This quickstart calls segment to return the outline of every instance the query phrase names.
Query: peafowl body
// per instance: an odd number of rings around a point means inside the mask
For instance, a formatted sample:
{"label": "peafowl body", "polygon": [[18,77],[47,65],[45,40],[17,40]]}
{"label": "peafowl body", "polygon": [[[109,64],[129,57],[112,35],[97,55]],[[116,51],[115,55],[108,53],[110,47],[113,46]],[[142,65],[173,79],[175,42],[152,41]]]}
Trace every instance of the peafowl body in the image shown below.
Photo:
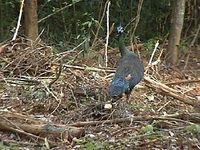
{"label": "peafowl body", "polygon": [[117,29],[117,31],[119,35],[119,48],[121,55],[121,57],[118,63],[115,75],[113,79],[109,88],[109,95],[113,98],[117,99],[122,97],[125,92],[126,95],[128,100],[132,90],[142,79],[144,75],[144,68],[143,64],[136,54],[131,51],[130,51],[125,47],[123,33],[123,27],[121,26],[120,25]]}

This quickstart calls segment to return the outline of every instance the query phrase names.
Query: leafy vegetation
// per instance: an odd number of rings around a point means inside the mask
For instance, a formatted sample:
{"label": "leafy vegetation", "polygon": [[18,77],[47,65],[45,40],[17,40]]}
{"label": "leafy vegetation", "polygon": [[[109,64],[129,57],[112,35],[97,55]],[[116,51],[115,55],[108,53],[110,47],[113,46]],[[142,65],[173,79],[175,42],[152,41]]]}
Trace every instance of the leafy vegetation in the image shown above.
{"label": "leafy vegetation", "polygon": [[[96,0],[92,1],[87,0],[83,0],[79,2],[62,0],[58,1],[46,0],[39,0],[38,3],[38,13],[39,29],[40,33],[44,28],[44,31],[41,36],[43,40],[47,43],[61,48],[65,48],[69,45],[73,44],[77,44],[87,38],[90,39],[90,46],[92,43],[94,38],[98,33],[97,37],[105,38],[106,26],[106,20],[104,16],[102,23],[100,20],[103,15],[103,11],[105,6],[105,2]],[[162,37],[168,34],[170,24],[169,13],[171,9],[171,5],[169,0],[157,0],[151,1],[144,1],[142,8],[139,25],[136,31],[136,36],[138,36],[141,41],[149,43],[149,39],[155,39],[155,37]],[[134,22],[129,21],[134,19],[136,15],[138,5],[138,1],[132,1],[134,0],[126,1],[118,0],[116,1],[111,1],[110,16],[110,24],[117,23],[121,20],[124,25],[128,25],[126,29],[127,33],[131,33],[131,29]],[[1,8],[1,14],[0,32],[2,36],[0,37],[0,41],[3,41],[9,38],[13,35],[14,28],[17,22],[17,18],[19,11],[20,1],[16,0],[3,0],[0,2]],[[114,40],[110,39],[110,45],[115,45]],[[187,16],[186,25],[191,21],[187,18],[191,16]],[[70,2],[74,3],[72,7],[66,7],[72,3]],[[52,16],[45,19],[43,19],[52,13]],[[25,34],[24,33],[22,27],[21,29],[21,35]],[[185,29],[192,28],[192,27],[185,26]],[[64,7],[66,8],[61,11],[57,11]],[[195,9],[195,6],[191,5],[192,9]],[[99,27],[99,31],[97,31]]]}

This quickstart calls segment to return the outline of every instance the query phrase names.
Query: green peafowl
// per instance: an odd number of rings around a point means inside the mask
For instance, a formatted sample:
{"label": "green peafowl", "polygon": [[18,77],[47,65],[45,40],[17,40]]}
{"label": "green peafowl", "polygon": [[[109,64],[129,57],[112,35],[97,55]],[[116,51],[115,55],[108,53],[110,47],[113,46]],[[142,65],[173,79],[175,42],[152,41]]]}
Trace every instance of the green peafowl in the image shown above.
{"label": "green peafowl", "polygon": [[142,79],[144,75],[144,68],[143,63],[136,54],[131,51],[126,47],[125,48],[124,37],[124,30],[122,26],[121,25],[117,27],[117,29],[119,46],[120,54],[121,52],[121,57],[118,63],[115,75],[112,81],[108,92],[110,96],[114,99],[118,99],[122,97],[125,92],[127,99],[128,100],[132,90]]}

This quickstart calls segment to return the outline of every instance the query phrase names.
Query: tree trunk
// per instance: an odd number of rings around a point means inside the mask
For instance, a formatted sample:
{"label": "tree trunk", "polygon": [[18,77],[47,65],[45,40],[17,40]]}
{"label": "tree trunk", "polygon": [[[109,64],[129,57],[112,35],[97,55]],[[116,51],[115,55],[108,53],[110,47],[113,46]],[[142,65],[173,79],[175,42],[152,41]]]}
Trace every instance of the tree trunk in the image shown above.
{"label": "tree trunk", "polygon": [[167,52],[167,63],[174,66],[176,65],[178,58],[178,46],[180,43],[181,34],[183,25],[185,9],[185,0],[173,0],[172,2],[172,6],[171,23],[170,32],[169,36],[169,40]]}
{"label": "tree trunk", "polygon": [[35,41],[37,39],[38,35],[38,25],[37,21],[38,23],[37,8],[37,0],[25,0],[24,14],[25,20],[25,34],[29,40]]}

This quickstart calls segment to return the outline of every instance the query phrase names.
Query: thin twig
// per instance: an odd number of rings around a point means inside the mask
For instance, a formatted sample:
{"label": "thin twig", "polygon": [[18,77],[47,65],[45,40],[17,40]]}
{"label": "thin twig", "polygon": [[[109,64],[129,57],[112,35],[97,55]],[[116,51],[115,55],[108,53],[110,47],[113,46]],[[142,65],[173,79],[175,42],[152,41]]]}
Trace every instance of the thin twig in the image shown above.
{"label": "thin twig", "polygon": [[[57,58],[56,61],[59,61],[66,57],[69,53],[73,52],[82,45],[86,42],[86,39],[83,41],[71,50],[69,51],[62,52],[57,54],[57,57],[61,56],[61,58]],[[54,61],[55,63],[55,60]]]}
{"label": "thin twig", "polygon": [[106,13],[107,15],[107,34],[106,38],[105,51],[105,66],[107,67],[108,60],[107,51],[108,47],[109,33],[110,33],[109,30],[109,9],[111,2],[110,4],[110,0],[107,5],[107,9]]}
{"label": "thin twig", "polygon": [[76,2],[74,3],[70,3],[72,4],[67,5],[60,9],[51,14],[50,14],[43,18],[38,21],[38,23],[39,23],[45,20],[58,13],[71,6],[74,5],[74,4],[79,2],[83,0],[76,0]]}
{"label": "thin twig", "polygon": [[37,37],[35,41],[38,41],[45,29],[43,28],[42,30]]}
{"label": "thin twig", "polygon": [[192,47],[193,47],[197,39],[198,35],[200,31],[200,23],[197,30],[197,31],[189,47],[189,51],[187,56],[184,68],[185,70],[188,64],[189,59]]}
{"label": "thin twig", "polygon": [[159,39],[156,43],[152,54],[148,64],[149,66],[151,64],[156,51],[159,44]]}
{"label": "thin twig", "polygon": [[170,101],[168,101],[168,102],[161,106],[157,111],[158,112],[159,112],[164,108],[170,103],[172,102]]}
{"label": "thin twig", "polygon": [[113,69],[104,69],[92,67],[86,66],[77,66],[65,64],[63,64],[63,67],[77,69],[81,70],[85,70],[99,72],[99,71],[113,73],[116,71]]}
{"label": "thin twig", "polygon": [[162,49],[160,54],[156,61],[152,62],[154,56],[156,51],[159,44],[159,41],[157,41],[155,45],[154,49],[151,55],[151,57],[147,66],[145,70],[145,75],[147,73],[149,68],[155,66],[159,63],[160,63],[161,60],[160,59],[162,55],[163,51],[163,49]]}
{"label": "thin twig", "polygon": [[12,39],[12,41],[16,39],[20,25],[22,15],[24,3],[24,0],[22,0],[21,3],[20,7],[20,11],[19,15],[16,29],[14,35]]}
{"label": "thin twig", "polygon": [[61,74],[62,70],[63,62],[61,60],[60,65],[57,72],[56,71],[56,76],[54,80],[53,80],[49,83],[48,88],[51,89],[51,87],[59,78]]}
{"label": "thin twig", "polygon": [[105,4],[104,10],[101,18],[99,22],[99,24],[95,35],[94,39],[92,43],[91,49],[92,49],[96,41],[101,27],[104,16],[105,16],[106,8],[108,1],[109,0],[107,0]]}
{"label": "thin twig", "polygon": [[[133,45],[133,41],[132,43],[135,33],[135,32],[137,28],[140,18],[141,11],[143,2],[143,0],[140,0],[138,6],[137,12],[135,25],[131,34],[131,45],[132,51],[134,49]],[[135,41],[134,40],[134,42],[135,42]]]}
{"label": "thin twig", "polygon": [[48,86],[44,84],[44,86],[48,93],[50,93],[55,99],[58,103],[58,105],[56,107],[49,115],[50,117],[54,112],[55,114],[55,112],[59,107],[62,101],[62,98],[57,99],[59,98],[53,93],[54,92],[50,90]]}
{"label": "thin twig", "polygon": [[20,78],[2,78],[1,80],[0,78],[0,82],[4,82],[12,84],[25,85],[34,85],[32,84],[37,85],[41,84],[41,81],[36,80],[32,79]]}
{"label": "thin twig", "polygon": [[175,81],[167,83],[164,84],[166,85],[170,85],[183,84],[193,83],[197,83],[200,82],[200,80],[181,80],[179,81]]}

